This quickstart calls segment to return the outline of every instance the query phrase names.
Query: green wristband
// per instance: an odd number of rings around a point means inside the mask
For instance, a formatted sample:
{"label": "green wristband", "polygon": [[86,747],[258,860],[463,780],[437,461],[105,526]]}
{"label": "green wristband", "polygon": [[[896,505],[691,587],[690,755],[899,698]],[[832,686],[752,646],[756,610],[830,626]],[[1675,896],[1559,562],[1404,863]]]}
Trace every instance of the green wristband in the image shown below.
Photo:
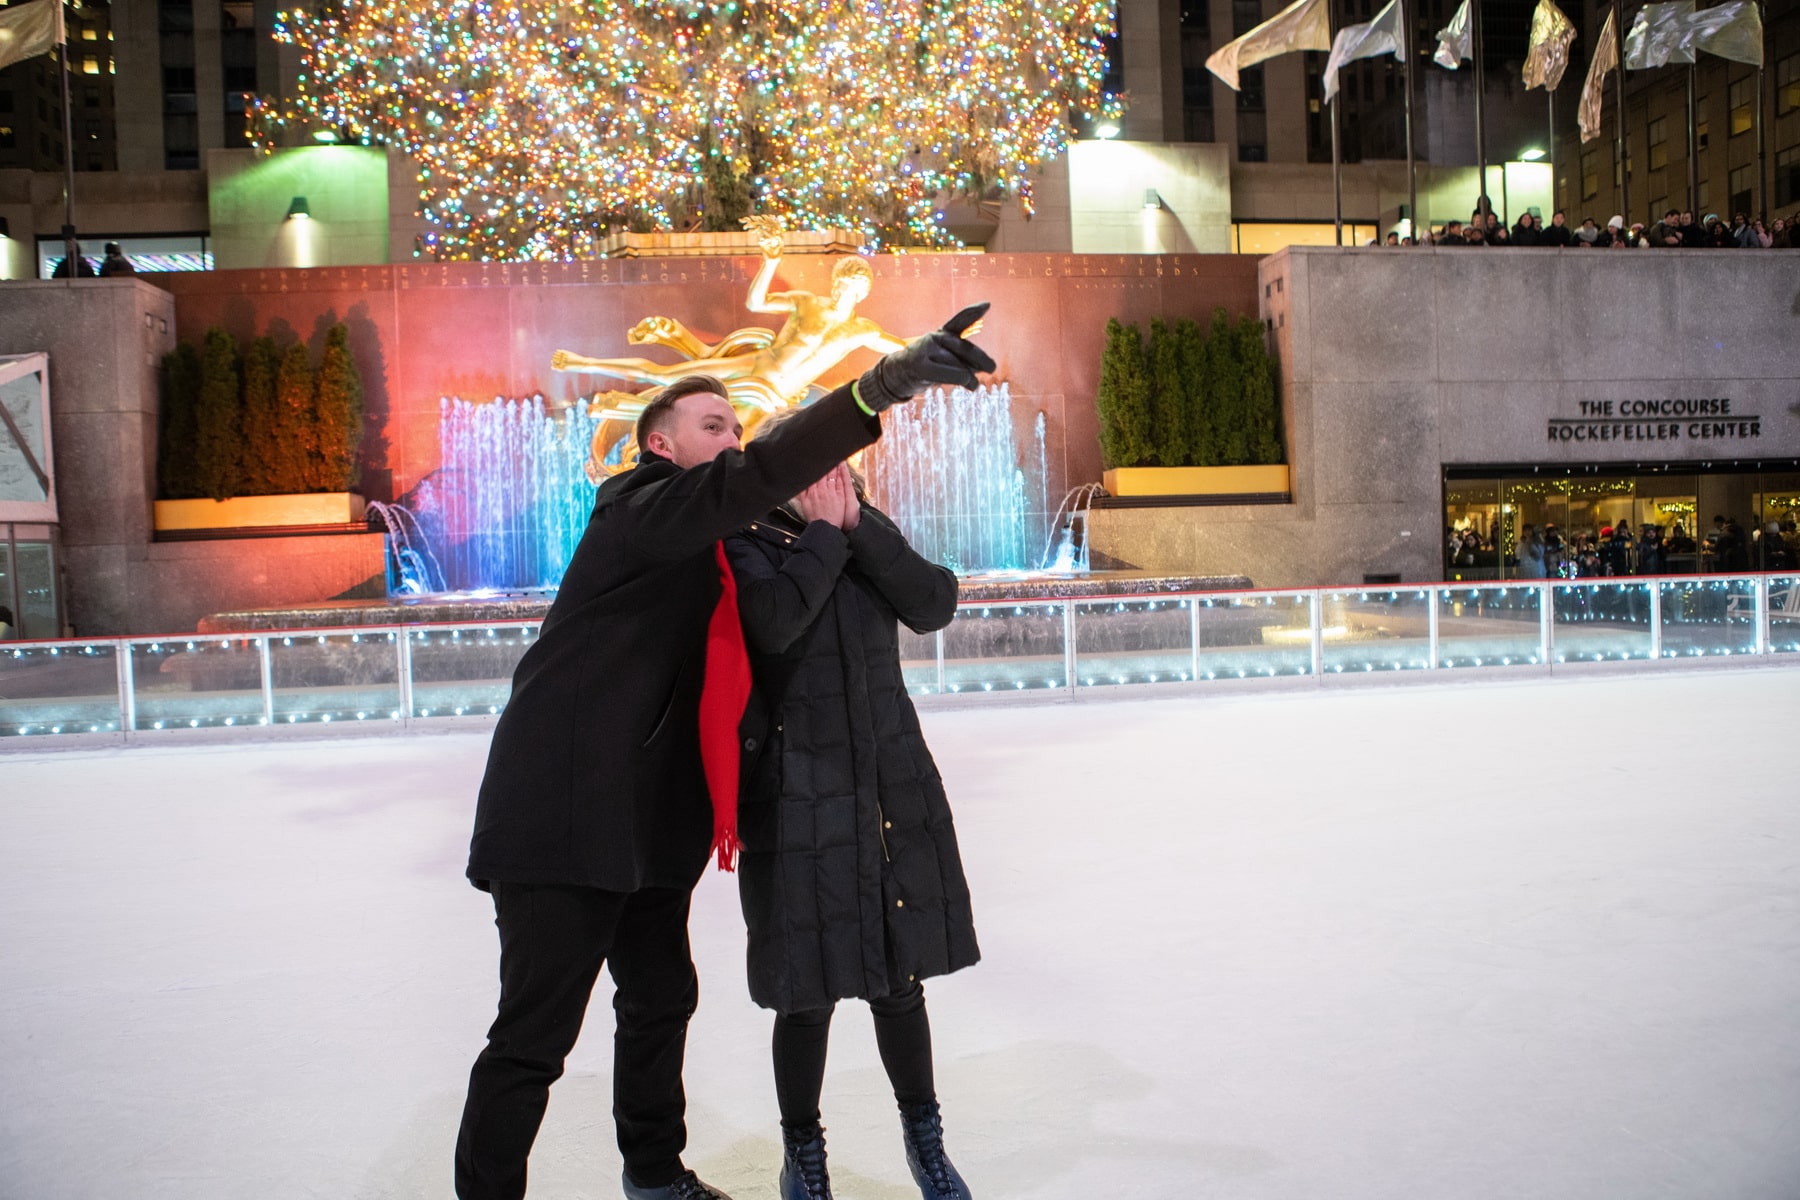
{"label": "green wristband", "polygon": [[871,408],[865,403],[860,394],[860,380],[852,382],[852,392],[853,398],[858,407],[867,415],[871,417],[879,416],[877,411]]}

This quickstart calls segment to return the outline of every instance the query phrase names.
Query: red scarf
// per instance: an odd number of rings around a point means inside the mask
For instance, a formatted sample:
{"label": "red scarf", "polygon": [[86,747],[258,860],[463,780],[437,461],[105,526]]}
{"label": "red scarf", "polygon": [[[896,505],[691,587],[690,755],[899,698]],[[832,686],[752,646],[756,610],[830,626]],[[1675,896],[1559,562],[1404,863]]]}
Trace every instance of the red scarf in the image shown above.
{"label": "red scarf", "polygon": [[721,595],[708,624],[704,677],[698,712],[701,758],[714,813],[713,849],[721,870],[732,871],[742,845],[737,828],[739,777],[739,727],[751,690],[750,664],[737,607],[737,589],[722,540],[715,544],[715,558],[720,574]]}

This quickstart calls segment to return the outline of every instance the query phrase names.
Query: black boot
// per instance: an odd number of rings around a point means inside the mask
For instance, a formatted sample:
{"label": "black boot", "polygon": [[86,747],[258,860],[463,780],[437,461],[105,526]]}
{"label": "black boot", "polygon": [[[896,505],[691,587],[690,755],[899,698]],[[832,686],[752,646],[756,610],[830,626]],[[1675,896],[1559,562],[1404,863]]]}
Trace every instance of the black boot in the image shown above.
{"label": "black boot", "polygon": [[972,1200],[966,1184],[946,1155],[943,1147],[942,1124],[939,1104],[934,1100],[926,1104],[902,1106],[901,1113],[908,1165],[924,1200]]}
{"label": "black boot", "polygon": [[783,1127],[784,1157],[779,1182],[780,1200],[832,1200],[826,1161],[824,1130],[817,1122],[797,1131]]}

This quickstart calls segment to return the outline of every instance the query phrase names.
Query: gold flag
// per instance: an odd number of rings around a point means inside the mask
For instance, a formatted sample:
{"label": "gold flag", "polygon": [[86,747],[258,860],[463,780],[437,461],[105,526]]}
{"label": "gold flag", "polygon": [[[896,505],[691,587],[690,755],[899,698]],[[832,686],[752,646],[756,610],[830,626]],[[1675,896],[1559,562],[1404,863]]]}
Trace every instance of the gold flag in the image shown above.
{"label": "gold flag", "polygon": [[1206,61],[1207,68],[1234,90],[1238,89],[1239,71],[1283,53],[1308,50],[1329,51],[1332,47],[1327,0],[1297,0],[1274,17],[1217,50]]}
{"label": "gold flag", "polygon": [[1603,110],[1605,76],[1619,65],[1617,38],[1612,14],[1610,10],[1600,32],[1580,99],[1578,114],[1582,143],[1586,144],[1600,136]]}
{"label": "gold flag", "polygon": [[1539,0],[1532,19],[1528,55],[1523,68],[1523,80],[1527,91],[1538,86],[1553,91],[1558,87],[1568,65],[1570,47],[1576,37],[1576,30],[1569,18],[1550,0]]}
{"label": "gold flag", "polygon": [[0,68],[51,50],[63,41],[63,17],[62,0],[32,0],[28,3],[13,5],[0,10]]}

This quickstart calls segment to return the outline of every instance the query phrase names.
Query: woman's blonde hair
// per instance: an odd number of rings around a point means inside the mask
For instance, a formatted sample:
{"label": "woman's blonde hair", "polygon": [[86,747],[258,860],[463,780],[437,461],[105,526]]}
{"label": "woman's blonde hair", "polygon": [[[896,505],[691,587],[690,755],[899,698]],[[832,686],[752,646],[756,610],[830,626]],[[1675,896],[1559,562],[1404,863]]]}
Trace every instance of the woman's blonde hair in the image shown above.
{"label": "woman's blonde hair", "polygon": [[[753,439],[763,434],[798,415],[802,410],[802,406],[792,405],[768,414],[757,424],[753,433]],[[867,486],[865,477],[855,463],[846,461],[857,498],[862,501],[867,499]]]}

